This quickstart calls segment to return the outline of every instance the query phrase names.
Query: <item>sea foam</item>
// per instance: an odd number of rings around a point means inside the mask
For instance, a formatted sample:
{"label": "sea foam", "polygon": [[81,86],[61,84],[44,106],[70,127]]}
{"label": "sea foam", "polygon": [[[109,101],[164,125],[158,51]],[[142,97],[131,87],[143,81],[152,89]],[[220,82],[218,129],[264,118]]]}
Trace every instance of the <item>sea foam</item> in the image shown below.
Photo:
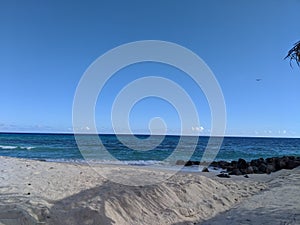
{"label": "sea foam", "polygon": [[0,145],[0,149],[5,149],[9,150],[10,148],[10,150],[15,149],[23,149],[30,150],[36,148],[32,146],[26,147],[16,146],[4,145]]}

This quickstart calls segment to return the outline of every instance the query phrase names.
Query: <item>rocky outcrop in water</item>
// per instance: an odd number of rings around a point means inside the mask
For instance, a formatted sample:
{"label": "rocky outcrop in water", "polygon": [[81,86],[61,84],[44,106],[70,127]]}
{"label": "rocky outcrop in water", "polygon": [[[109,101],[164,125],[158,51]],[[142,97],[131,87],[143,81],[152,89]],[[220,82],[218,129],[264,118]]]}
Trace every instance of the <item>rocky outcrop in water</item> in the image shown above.
{"label": "rocky outcrop in water", "polygon": [[[293,169],[300,166],[300,157],[290,156],[284,156],[282,157],[275,157],[263,159],[264,158],[255,159],[248,162],[241,158],[237,161],[233,161],[229,162],[225,161],[215,161],[210,164],[211,168],[212,167],[220,168],[224,170],[230,175],[234,175],[257,174],[262,174],[266,173],[269,174],[277,171],[283,169]],[[178,165],[183,165],[187,166],[200,165],[200,161],[188,161],[186,162],[182,160],[179,160],[175,163]]]}

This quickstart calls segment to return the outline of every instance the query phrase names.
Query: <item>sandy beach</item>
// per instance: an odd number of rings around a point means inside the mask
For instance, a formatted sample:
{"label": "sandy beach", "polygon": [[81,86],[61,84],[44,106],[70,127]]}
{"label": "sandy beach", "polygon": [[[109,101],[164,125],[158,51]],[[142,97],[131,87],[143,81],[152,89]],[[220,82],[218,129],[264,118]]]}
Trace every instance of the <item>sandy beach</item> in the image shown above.
{"label": "sandy beach", "polygon": [[0,1],[0,82],[0,225],[300,225],[300,28],[300,0],[279,1],[67,1]]}
{"label": "sandy beach", "polygon": [[[85,165],[37,161],[4,157],[0,157],[0,224],[136,224],[269,224],[270,220],[274,224],[299,224],[299,196],[300,172],[299,168],[292,170],[284,170],[268,175],[251,175],[248,179],[241,176],[233,176],[229,179],[216,177],[214,173],[180,173],[159,184],[144,186],[128,186],[109,181],[96,173],[90,166]],[[134,170],[139,173],[144,180],[151,173],[154,177],[168,171],[151,170],[140,168],[129,168],[118,166],[98,165],[97,170],[118,173],[121,177],[130,179],[130,171]]]}

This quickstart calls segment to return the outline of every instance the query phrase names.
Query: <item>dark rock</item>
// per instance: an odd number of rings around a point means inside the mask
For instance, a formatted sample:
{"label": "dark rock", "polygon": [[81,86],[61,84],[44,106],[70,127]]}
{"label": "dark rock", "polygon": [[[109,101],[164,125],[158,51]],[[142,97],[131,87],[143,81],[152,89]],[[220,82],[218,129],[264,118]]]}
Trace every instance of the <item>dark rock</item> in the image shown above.
{"label": "dark rock", "polygon": [[233,169],[229,174],[230,175],[243,175],[243,174],[240,170],[236,168],[237,169]]}
{"label": "dark rock", "polygon": [[202,170],[202,172],[209,172],[208,168],[206,167],[205,166]]}
{"label": "dark rock", "polygon": [[295,156],[289,156],[287,157],[291,160],[295,160]]}
{"label": "dark rock", "polygon": [[185,166],[192,166],[193,164],[193,162],[191,161],[187,161],[185,164]]}
{"label": "dark rock", "polygon": [[243,159],[240,158],[237,163],[237,168],[241,170],[242,169],[243,170],[247,168],[248,166],[247,162]]}
{"label": "dark rock", "polygon": [[234,169],[237,168],[237,161],[232,161],[230,164],[230,166],[234,168]]}
{"label": "dark rock", "polygon": [[258,160],[251,160],[250,165],[252,166],[256,166],[257,168],[258,164]]}
{"label": "dark rock", "polygon": [[263,163],[261,163],[258,167],[258,172],[261,173],[266,173],[267,167],[267,165]]}
{"label": "dark rock", "polygon": [[214,161],[209,165],[215,167],[219,167],[219,162],[215,161]]}
{"label": "dark rock", "polygon": [[246,178],[250,178],[249,177],[247,174],[243,176]]}
{"label": "dark rock", "polygon": [[187,166],[200,165],[200,161],[191,161],[191,160],[184,162],[186,161],[181,160],[177,160],[176,163],[176,165],[183,165]]}
{"label": "dark rock", "polygon": [[[200,165],[200,161],[193,161],[191,160],[187,161],[181,160],[177,160],[175,164],[178,165],[191,166],[196,165]],[[204,162],[203,161],[202,165],[207,165],[207,166],[211,163]]]}
{"label": "dark rock", "polygon": [[267,164],[266,173],[269,174],[272,172],[275,172],[276,171],[273,165],[269,164],[268,166]]}
{"label": "dark rock", "polygon": [[275,160],[274,156],[273,158],[268,158],[265,160],[267,164],[273,164],[274,159]]}
{"label": "dark rock", "polygon": [[280,163],[280,159],[278,158],[274,158],[273,163],[273,165],[276,171],[280,170],[281,168]]}
{"label": "dark rock", "polygon": [[[255,173],[259,174],[266,173],[271,173],[277,171],[281,169],[293,169],[296,167],[300,166],[300,157],[290,156],[284,156],[282,157],[270,157],[265,159],[261,158],[257,159],[254,159],[249,162],[241,158],[237,161],[233,161],[229,162],[225,161],[202,162],[201,165],[206,168],[202,168],[204,173],[209,165],[215,168],[221,168],[230,174],[239,175],[250,174]],[[182,165],[187,166],[200,165],[200,161],[193,161],[191,160],[187,161],[181,160],[177,160],[175,165]]]}
{"label": "dark rock", "polygon": [[287,157],[282,157],[279,162],[279,165],[280,169],[287,169],[288,161],[289,163],[289,158]]}
{"label": "dark rock", "polygon": [[248,166],[245,171],[246,174],[253,174],[254,172],[254,170],[252,166]]}
{"label": "dark rock", "polygon": [[228,162],[224,161],[220,161],[218,166],[223,169],[225,169],[231,164]]}
{"label": "dark rock", "polygon": [[[193,161],[193,165],[200,165],[200,161]],[[207,165],[209,163],[204,163]]]}
{"label": "dark rock", "polygon": [[217,175],[218,177],[225,178],[230,178],[230,175],[226,173],[221,173]]}
{"label": "dark rock", "polygon": [[227,167],[227,172],[230,172],[234,170],[236,168],[230,165]]}
{"label": "dark rock", "polygon": [[257,159],[251,160],[250,165],[253,166],[259,167],[260,164],[265,163],[265,160],[262,158]]}
{"label": "dark rock", "polygon": [[259,173],[259,170],[257,166],[252,166],[253,170],[253,173]]}
{"label": "dark rock", "polygon": [[300,164],[300,162],[295,160],[291,160],[291,159],[287,162],[286,169],[293,169],[299,166]]}

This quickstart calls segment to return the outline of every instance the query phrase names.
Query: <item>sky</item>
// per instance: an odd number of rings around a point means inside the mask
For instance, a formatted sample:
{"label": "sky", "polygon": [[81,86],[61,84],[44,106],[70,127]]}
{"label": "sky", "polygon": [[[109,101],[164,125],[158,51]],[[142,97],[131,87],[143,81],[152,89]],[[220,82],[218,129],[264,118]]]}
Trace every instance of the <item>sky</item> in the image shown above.
{"label": "sky", "polygon": [[[242,1],[238,0],[164,1],[37,1],[9,1],[1,0],[0,8],[0,132],[73,132],[72,109],[75,92],[81,78],[89,66],[99,57],[117,46],[131,42],[146,40],[160,40],[175,43],[189,49],[201,57],[213,72],[222,90],[226,107],[226,135],[237,136],[263,136],[300,137],[300,68],[295,65],[290,68],[289,61],[283,59],[294,43],[300,40],[300,0],[264,0]],[[95,109],[95,120],[99,133],[113,133],[111,122],[111,111],[113,103],[121,89],[132,81],[147,76],[160,76],[173,81],[179,85],[189,94],[197,109],[200,123],[190,128],[209,136],[211,128],[211,111],[205,94],[183,71],[168,65],[152,62],[147,62],[128,66],[114,74],[104,87],[99,95]],[[163,118],[168,134],[177,134],[182,126],[176,107],[164,100],[154,97],[149,97],[138,102],[131,110],[128,122],[135,133],[148,133],[149,121],[154,118]],[[89,130],[88,126],[74,128]]]}

